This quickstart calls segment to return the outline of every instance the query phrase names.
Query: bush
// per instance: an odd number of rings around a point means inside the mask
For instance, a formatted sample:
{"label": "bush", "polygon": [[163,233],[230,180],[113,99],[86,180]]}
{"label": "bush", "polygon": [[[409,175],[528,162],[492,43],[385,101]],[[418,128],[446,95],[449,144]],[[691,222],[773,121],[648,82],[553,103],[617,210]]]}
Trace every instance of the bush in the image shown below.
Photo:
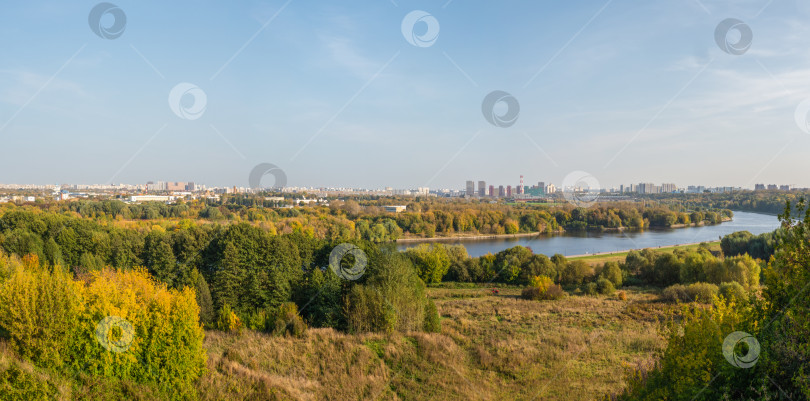
{"label": "bush", "polygon": [[83,281],[75,280],[59,266],[49,268],[13,262],[0,264],[0,332],[4,332],[14,353],[42,368],[66,372],[75,372],[141,383],[153,383],[164,389],[172,389],[181,399],[194,393],[193,383],[203,374],[206,362],[206,354],[202,346],[204,333],[198,321],[199,311],[193,289],[170,290],[154,281],[144,270],[122,271],[99,270],[88,273]]}
{"label": "bush", "polygon": [[404,254],[409,257],[417,271],[420,278],[427,284],[440,282],[448,271],[451,265],[450,257],[443,244],[421,244],[416,247],[407,249]]}
{"label": "bush", "polygon": [[604,295],[611,295],[615,292],[615,288],[612,282],[605,278],[600,278],[596,283],[598,293]]}
{"label": "bush", "polygon": [[429,332],[437,333],[441,331],[440,317],[436,306],[432,299],[428,299],[426,306],[425,317],[424,331]]}
{"label": "bush", "polygon": [[394,313],[393,317],[384,317],[384,321],[394,323],[393,330],[402,332],[423,330],[424,326],[427,299],[425,285],[418,276],[415,269],[408,258],[396,252],[385,252],[378,254],[369,254],[369,265],[364,286],[370,290],[378,293],[385,308],[376,308],[378,312],[389,313],[389,309]]}
{"label": "bush", "polygon": [[301,316],[299,315],[297,305],[291,301],[269,310],[264,327],[265,331],[274,335],[288,335],[296,337],[301,337],[307,329],[306,325]]}
{"label": "bush", "polygon": [[357,285],[352,288],[347,301],[347,319],[350,332],[358,333],[367,332],[383,332],[390,333],[394,331],[397,325],[397,314],[392,304],[377,290],[368,286],[362,285]]}
{"label": "bush", "polygon": [[719,294],[728,301],[732,301],[737,304],[743,304],[748,302],[748,295],[746,291],[742,285],[736,282],[728,282],[726,283],[722,283],[719,287]]}
{"label": "bush", "polygon": [[608,280],[617,288],[622,286],[623,282],[623,274],[621,269],[618,263],[614,262],[606,262],[601,272],[600,276]]}
{"label": "bush", "polygon": [[565,294],[565,293],[559,285],[554,284],[550,278],[545,276],[534,276],[529,279],[530,286],[522,290],[521,297],[530,300],[553,300],[562,298]]}
{"label": "bush", "polygon": [[661,298],[664,301],[673,303],[680,302],[685,302],[689,300],[689,298],[686,292],[686,286],[680,284],[676,284],[666,288],[662,291]]}
{"label": "bush", "polygon": [[587,278],[593,276],[593,268],[587,263],[577,259],[576,261],[568,262],[560,273],[560,283],[564,285],[579,285]]}
{"label": "bush", "polygon": [[718,295],[719,289],[717,285],[706,283],[694,283],[687,286],[680,284],[673,285],[663,290],[661,297],[662,299],[669,302],[687,302],[712,303],[714,298]]}
{"label": "bush", "polygon": [[567,294],[560,285],[555,284],[549,287],[543,296],[547,300],[556,300],[564,298]]}
{"label": "bush", "polygon": [[583,288],[583,292],[587,295],[592,296],[597,295],[598,291],[598,287],[596,283],[587,283]]}
{"label": "bush", "polygon": [[245,327],[251,330],[263,331],[266,328],[267,314],[264,310],[259,310],[248,314],[243,320]]}
{"label": "bush", "polygon": [[618,291],[616,294],[617,299],[623,301],[627,300],[627,295],[625,291]]}
{"label": "bush", "polygon": [[546,292],[550,286],[554,284],[550,277],[544,276],[534,276],[529,279],[529,286],[538,288],[542,294],[543,293]]}
{"label": "bush", "polygon": [[35,368],[26,363],[18,361],[12,358],[7,359],[0,348],[0,399],[17,400],[47,400],[60,399],[60,394],[63,398],[65,395],[59,393],[58,383],[53,383],[50,378],[40,373],[36,372]]}
{"label": "bush", "polygon": [[241,320],[231,308],[228,304],[225,304],[220,310],[218,314],[218,319],[216,323],[216,328],[222,331],[229,332],[241,332],[242,328],[242,324]]}
{"label": "bush", "polygon": [[706,283],[695,283],[687,286],[687,293],[690,297],[690,298],[696,302],[703,303],[712,303],[714,298],[718,295],[719,289],[717,285]]}
{"label": "bush", "polygon": [[565,293],[559,285],[553,283],[553,282],[549,277],[543,276],[534,276],[529,279],[530,286],[522,290],[521,297],[530,300],[554,300],[559,299],[565,296]]}

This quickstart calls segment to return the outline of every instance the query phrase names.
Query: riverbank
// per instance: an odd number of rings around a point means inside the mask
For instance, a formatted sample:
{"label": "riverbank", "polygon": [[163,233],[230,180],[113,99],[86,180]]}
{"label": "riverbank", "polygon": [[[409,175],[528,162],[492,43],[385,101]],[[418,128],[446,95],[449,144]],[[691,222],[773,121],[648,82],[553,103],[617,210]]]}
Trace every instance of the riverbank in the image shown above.
{"label": "riverbank", "polygon": [[[442,237],[428,237],[430,238],[423,237],[401,238],[394,241],[397,243],[420,242],[436,242],[458,240],[494,239],[509,238],[516,238],[537,236],[541,234],[540,232],[533,232],[529,233],[507,234],[472,235],[458,235]],[[556,234],[561,234],[564,232],[557,232]]]}
{"label": "riverbank", "polygon": [[[572,260],[581,260],[593,265],[600,265],[610,261],[623,262],[630,251],[639,251],[647,248],[641,248],[637,249],[633,249],[617,252],[604,252],[589,254],[567,256],[567,259]],[[714,252],[720,252],[720,241],[713,241],[711,242],[700,242],[668,246],[648,247],[650,249],[671,253],[678,249],[685,250],[693,250],[704,243],[708,245],[710,250]]]}
{"label": "riverbank", "polygon": [[[458,234],[449,236],[433,237],[417,237],[399,238],[393,242],[397,243],[426,242],[438,242],[458,240],[474,240],[497,239],[519,238],[543,235],[553,236],[554,235],[564,235],[568,231],[560,230],[551,233],[543,232],[537,232],[510,234]],[[610,228],[605,228],[599,231],[590,230],[584,232],[593,233],[619,233],[629,231],[662,230],[695,227],[702,227],[713,224],[702,221],[697,223],[683,224],[676,224],[666,227],[649,227],[645,229],[637,230],[626,227]],[[731,218],[724,218],[720,224],[734,220]]]}

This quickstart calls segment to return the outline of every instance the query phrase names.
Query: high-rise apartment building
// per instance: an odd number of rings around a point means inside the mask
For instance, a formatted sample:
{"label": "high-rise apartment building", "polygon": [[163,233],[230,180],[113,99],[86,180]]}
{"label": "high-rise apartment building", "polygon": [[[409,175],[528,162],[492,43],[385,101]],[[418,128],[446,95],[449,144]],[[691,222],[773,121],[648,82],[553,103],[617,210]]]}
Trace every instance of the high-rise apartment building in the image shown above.
{"label": "high-rise apartment building", "polygon": [[469,196],[474,196],[475,192],[474,181],[469,180],[467,181],[466,182],[466,195]]}
{"label": "high-rise apartment building", "polygon": [[484,181],[478,181],[478,195],[481,197],[485,197],[486,195],[486,182]]}

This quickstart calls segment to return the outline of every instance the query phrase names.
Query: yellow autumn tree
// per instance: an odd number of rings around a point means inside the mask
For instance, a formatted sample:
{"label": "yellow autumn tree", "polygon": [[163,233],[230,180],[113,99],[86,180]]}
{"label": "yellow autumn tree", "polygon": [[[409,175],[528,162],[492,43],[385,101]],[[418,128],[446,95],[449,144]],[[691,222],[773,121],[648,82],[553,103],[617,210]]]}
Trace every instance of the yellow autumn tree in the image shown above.
{"label": "yellow autumn tree", "polygon": [[124,271],[105,269],[92,272],[78,280],[59,266],[43,267],[31,259],[19,260],[0,255],[0,332],[4,332],[14,352],[42,368],[87,374],[156,385],[171,390],[181,398],[193,397],[193,382],[204,373],[206,358],[203,342],[204,332],[199,323],[199,310],[193,289],[171,290],[158,283],[143,269]]}

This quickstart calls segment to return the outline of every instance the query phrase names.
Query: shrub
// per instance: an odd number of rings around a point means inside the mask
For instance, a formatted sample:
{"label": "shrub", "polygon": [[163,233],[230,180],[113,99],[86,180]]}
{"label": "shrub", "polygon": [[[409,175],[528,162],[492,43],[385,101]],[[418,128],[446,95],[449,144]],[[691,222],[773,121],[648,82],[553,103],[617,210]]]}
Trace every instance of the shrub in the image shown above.
{"label": "shrub", "polygon": [[529,300],[542,300],[543,292],[537,287],[531,287],[531,286],[523,289],[521,293],[521,298]]}
{"label": "shrub", "polygon": [[608,280],[617,288],[622,286],[623,282],[623,274],[621,269],[618,263],[614,262],[606,262],[601,272],[600,276]]}
{"label": "shrub", "polygon": [[627,300],[627,295],[625,291],[618,291],[616,294],[617,299],[623,301]]}
{"label": "shrub", "polygon": [[611,295],[615,292],[615,288],[612,282],[605,278],[600,278],[596,283],[598,293],[604,295]]}
{"label": "shrub", "polygon": [[13,358],[8,358],[3,354],[4,350],[0,349],[0,398],[6,400],[50,400],[63,398],[66,394],[59,394],[59,390],[58,383],[54,383],[46,375],[36,372],[35,368],[29,364],[17,360]]}
{"label": "shrub", "polygon": [[732,301],[737,304],[743,304],[748,302],[748,295],[746,291],[740,283],[734,282],[728,282],[726,283],[722,283],[719,287],[719,294],[728,301]]}
{"label": "shrub", "polygon": [[[419,277],[408,258],[398,253],[385,251],[378,254],[370,254],[369,267],[364,277],[367,281],[362,285],[368,290],[365,296],[358,297],[357,293],[353,299],[350,294],[349,300],[360,301],[364,299],[373,303],[368,310],[377,314],[373,318],[385,323],[376,331],[389,331],[389,324],[393,324],[392,330],[403,332],[423,330],[424,326],[427,298],[425,290],[425,285]],[[354,319],[354,323],[349,322],[350,329],[353,324],[355,330],[364,326]],[[351,318],[352,306],[350,301],[347,316],[347,321]],[[376,293],[372,296],[368,291]],[[365,307],[359,304],[360,309]]]}
{"label": "shrub", "polygon": [[598,291],[598,288],[597,283],[587,283],[583,288],[583,292],[587,295],[592,296],[597,295]]}
{"label": "shrub", "polygon": [[257,330],[261,331],[265,329],[267,320],[267,313],[263,310],[259,310],[250,313],[243,319],[244,325],[247,328],[251,330]]}
{"label": "shrub", "polygon": [[542,294],[543,293],[546,292],[548,288],[554,284],[550,277],[544,276],[534,276],[529,279],[529,286],[538,288]]}
{"label": "shrub", "polygon": [[719,290],[717,285],[706,283],[694,283],[687,286],[686,290],[691,299],[696,302],[703,303],[709,303],[713,302],[714,297],[718,295]]}
{"label": "shrub", "polygon": [[432,299],[428,299],[426,306],[425,317],[424,331],[437,333],[441,331],[440,317],[436,306]]}
{"label": "shrub", "polygon": [[347,319],[350,332],[358,333],[365,332],[383,332],[390,333],[394,331],[397,324],[397,314],[392,304],[377,290],[368,286],[362,285],[357,285],[352,288],[347,300]]}
{"label": "shrub", "polygon": [[662,292],[661,296],[662,300],[673,303],[678,302],[685,302],[689,300],[688,296],[686,292],[686,286],[680,284],[676,284],[669,287],[665,288]]}
{"label": "shrub", "polygon": [[222,331],[229,332],[240,332],[242,329],[242,324],[241,320],[231,308],[228,304],[225,304],[220,310],[218,314],[218,319],[216,323],[216,328]]}
{"label": "shrub", "polygon": [[560,283],[564,285],[579,285],[587,278],[593,276],[593,268],[585,262],[577,259],[576,261],[568,262],[560,273]]}
{"label": "shrub", "polygon": [[543,297],[547,300],[556,300],[564,298],[567,294],[560,285],[554,284],[548,288]]}
{"label": "shrub", "polygon": [[553,300],[562,298],[565,294],[561,287],[553,282],[548,276],[534,276],[529,279],[530,286],[522,290],[521,297],[530,300]]}
{"label": "shrub", "polygon": [[419,277],[426,283],[439,283],[448,271],[451,265],[450,257],[443,244],[420,244],[419,246],[407,249],[404,254],[409,257],[418,272]]}
{"label": "shrub", "polygon": [[657,284],[662,286],[666,286],[674,284],[678,282],[680,278],[680,273],[681,263],[676,255],[669,253],[660,253],[655,256],[655,260],[652,266],[653,271],[646,274],[648,282]]}
{"label": "shrub", "polygon": [[661,298],[666,301],[671,302],[689,302],[712,303],[715,296],[717,296],[719,290],[716,285],[707,283],[694,283],[687,286],[680,284],[673,285],[665,289],[662,293]]}
{"label": "shrub", "polygon": [[291,301],[269,310],[264,327],[265,331],[275,335],[289,335],[295,337],[301,337],[307,329],[306,325],[301,316],[299,315],[297,305]]}

